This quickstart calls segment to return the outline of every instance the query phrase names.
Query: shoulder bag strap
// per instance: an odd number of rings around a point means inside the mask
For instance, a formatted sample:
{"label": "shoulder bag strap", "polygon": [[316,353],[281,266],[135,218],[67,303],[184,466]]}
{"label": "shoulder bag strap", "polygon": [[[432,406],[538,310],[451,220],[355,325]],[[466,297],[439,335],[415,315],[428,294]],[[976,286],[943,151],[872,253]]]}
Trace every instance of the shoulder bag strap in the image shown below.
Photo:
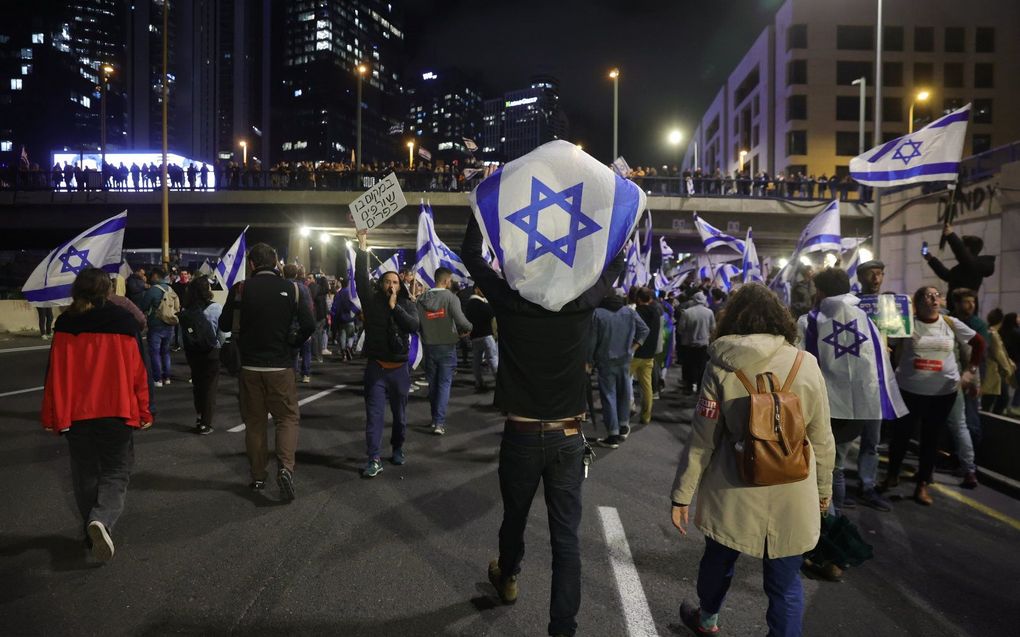
{"label": "shoulder bag strap", "polygon": [[804,355],[804,350],[799,350],[796,357],[790,372],[781,390],[783,392],[787,392],[790,390],[800,368]]}

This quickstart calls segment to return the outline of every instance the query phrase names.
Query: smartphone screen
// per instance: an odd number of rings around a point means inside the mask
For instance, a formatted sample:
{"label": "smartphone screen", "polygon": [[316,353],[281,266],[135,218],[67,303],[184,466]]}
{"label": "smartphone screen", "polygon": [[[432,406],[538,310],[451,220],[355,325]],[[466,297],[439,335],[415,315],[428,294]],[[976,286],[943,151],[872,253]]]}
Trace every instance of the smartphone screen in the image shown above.
{"label": "smartphone screen", "polygon": [[929,254],[929,250],[927,241],[923,241],[925,242],[922,242],[921,252],[922,256],[926,256]]}

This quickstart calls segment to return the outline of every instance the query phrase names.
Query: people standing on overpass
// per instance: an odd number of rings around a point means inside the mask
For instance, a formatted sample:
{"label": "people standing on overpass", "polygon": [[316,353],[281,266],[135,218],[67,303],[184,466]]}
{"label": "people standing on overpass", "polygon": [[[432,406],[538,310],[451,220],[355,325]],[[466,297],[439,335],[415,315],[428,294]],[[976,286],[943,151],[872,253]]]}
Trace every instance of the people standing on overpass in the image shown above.
{"label": "people standing on overpass", "polygon": [[421,340],[424,346],[426,376],[429,387],[432,432],[437,435],[445,434],[447,408],[454,371],[457,365],[456,347],[459,339],[471,333],[472,325],[463,314],[460,301],[449,289],[452,281],[452,271],[444,267],[438,267],[434,274],[434,286],[419,296],[416,303],[421,331]]}
{"label": "people standing on overpass", "polygon": [[152,425],[148,375],[140,353],[140,328],[134,317],[126,310],[107,300],[112,287],[109,276],[100,269],[88,268],[79,273],[72,285],[72,304],[56,320],[45,385],[41,419],[44,427],[65,436],[68,443],[75,500],[83,520],[86,544],[96,559],[107,562],[114,555],[115,547],[111,535],[123,509],[134,459],[133,432]]}
{"label": "people standing on overpass", "polygon": [[[766,617],[769,635],[800,635],[804,604],[800,573],[804,553],[814,548],[820,536],[820,513],[828,510],[831,488],[834,446],[824,377],[815,359],[796,350],[797,328],[788,311],[775,294],[760,284],[747,284],[734,293],[719,324],[694,417],[692,433],[680,459],[672,491],[672,523],[686,536],[691,503],[697,493],[695,524],[706,535],[706,546],[696,580],[700,606],[684,601],[680,611],[684,624],[697,634],[718,634],[719,613],[732,580],[736,561],[742,553],[763,560],[765,592],[770,600]],[[774,372],[798,398],[811,456],[806,479],[761,487],[747,484],[738,468],[737,452],[744,444],[750,417],[748,391],[737,372],[752,380],[764,372]]]}
{"label": "people standing on overpass", "polygon": [[363,351],[367,361],[363,381],[366,412],[366,443],[368,460],[362,472],[364,478],[373,478],[383,470],[380,451],[384,422],[385,402],[389,402],[393,420],[393,428],[390,442],[393,450],[391,461],[396,465],[403,465],[406,461],[404,446],[406,435],[406,406],[410,388],[410,372],[408,362],[410,334],[419,330],[418,313],[397,273],[391,271],[383,274],[378,284],[371,283],[367,231],[362,229],[358,234],[359,248],[356,254],[355,279],[357,294],[362,304],[365,337]]}
{"label": "people standing on overpass", "polygon": [[482,255],[482,234],[474,214],[469,221],[461,251],[462,258],[476,284],[484,291],[499,325],[500,364],[497,373],[495,404],[507,414],[498,470],[504,513],[499,535],[499,558],[489,564],[488,575],[504,604],[515,603],[518,593],[517,580],[524,554],[524,534],[531,505],[540,481],[544,483],[553,557],[549,635],[574,635],[581,598],[581,561],[578,531],[582,514],[581,488],[584,477],[583,457],[586,445],[579,429],[586,410],[585,388],[589,380],[585,367],[593,313],[624,269],[624,256],[621,250],[610,262],[595,285],[555,313],[525,299],[494,271]]}
{"label": "people standing on overpass", "polygon": [[171,384],[171,346],[177,321],[175,315],[180,309],[179,297],[164,280],[165,272],[161,267],[154,267],[150,276],[150,286],[143,295],[140,309],[147,316],[148,328],[148,340],[152,375],[156,388]]}
{"label": "people standing on overpass", "polygon": [[245,440],[252,481],[250,487],[254,490],[263,490],[267,476],[267,412],[273,416],[276,432],[277,481],[283,498],[293,500],[295,496],[294,482],[295,456],[298,443],[300,416],[294,372],[294,348],[308,339],[315,327],[310,304],[302,300],[297,283],[284,279],[277,270],[279,262],[276,251],[266,243],[258,243],[249,250],[247,257],[250,276],[230,289],[219,322],[220,331],[227,332],[233,329],[235,312],[240,312],[237,333],[232,333],[232,339],[237,339],[241,361],[239,384],[242,421],[246,424]]}

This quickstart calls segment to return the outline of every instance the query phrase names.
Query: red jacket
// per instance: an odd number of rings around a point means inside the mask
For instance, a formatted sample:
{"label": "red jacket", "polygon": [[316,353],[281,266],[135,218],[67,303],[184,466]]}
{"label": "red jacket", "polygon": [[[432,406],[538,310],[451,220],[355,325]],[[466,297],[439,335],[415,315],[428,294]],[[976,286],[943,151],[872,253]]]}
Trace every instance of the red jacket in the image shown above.
{"label": "red jacket", "polygon": [[111,303],[80,314],[62,313],[56,321],[45,386],[41,418],[44,427],[58,433],[70,428],[74,421],[110,417],[123,418],[128,426],[138,427],[151,421],[148,374],[139,349],[139,326],[129,312]]}

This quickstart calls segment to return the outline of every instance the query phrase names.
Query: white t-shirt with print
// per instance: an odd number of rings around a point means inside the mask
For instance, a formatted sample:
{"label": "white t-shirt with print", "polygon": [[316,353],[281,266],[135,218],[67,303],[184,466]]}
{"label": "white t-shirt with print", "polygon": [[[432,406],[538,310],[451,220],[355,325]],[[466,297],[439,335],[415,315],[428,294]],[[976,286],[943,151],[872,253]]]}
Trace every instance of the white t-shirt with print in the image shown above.
{"label": "white t-shirt with print", "polygon": [[904,348],[896,374],[898,384],[901,389],[914,394],[930,396],[950,394],[956,391],[961,376],[956,355],[956,342],[964,346],[976,335],[975,331],[954,317],[940,316],[935,322],[929,323],[919,320],[914,321],[914,332],[911,338],[903,340]]}

